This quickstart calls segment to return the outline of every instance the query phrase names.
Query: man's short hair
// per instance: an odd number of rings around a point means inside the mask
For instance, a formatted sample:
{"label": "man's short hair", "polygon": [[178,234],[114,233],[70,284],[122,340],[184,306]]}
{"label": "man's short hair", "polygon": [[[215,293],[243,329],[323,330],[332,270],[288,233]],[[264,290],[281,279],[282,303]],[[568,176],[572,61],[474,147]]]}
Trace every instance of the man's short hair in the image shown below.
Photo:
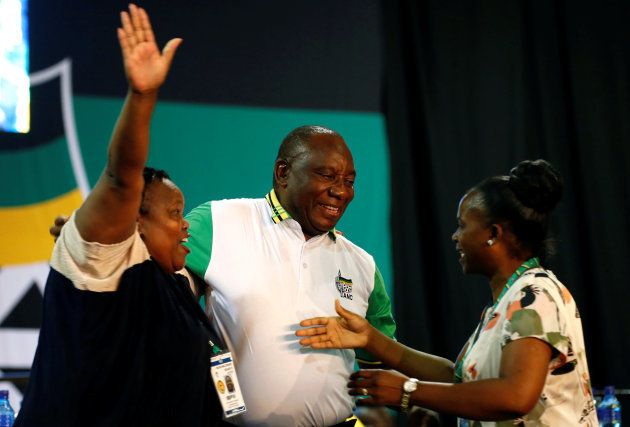
{"label": "man's short hair", "polygon": [[280,145],[276,159],[290,159],[301,153],[305,148],[305,146],[313,135],[324,134],[329,134],[341,137],[339,133],[331,129],[322,126],[312,125],[305,125],[294,129],[285,137]]}

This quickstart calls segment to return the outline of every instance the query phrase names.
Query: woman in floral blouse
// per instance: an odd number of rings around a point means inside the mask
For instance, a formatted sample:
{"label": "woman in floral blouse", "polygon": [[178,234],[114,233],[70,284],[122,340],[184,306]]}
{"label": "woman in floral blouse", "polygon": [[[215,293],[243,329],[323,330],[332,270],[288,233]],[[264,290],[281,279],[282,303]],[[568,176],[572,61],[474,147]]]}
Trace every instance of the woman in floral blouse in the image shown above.
{"label": "woman in floral blouse", "polygon": [[507,175],[488,178],[469,190],[461,199],[458,210],[458,228],[452,236],[464,274],[481,274],[488,278],[494,301],[483,310],[480,322],[454,362],[409,348],[382,335],[360,317],[346,310],[337,302],[338,318],[314,318],[303,321],[300,325],[308,327],[297,332],[302,344],[317,348],[364,348],[398,371],[364,370],[354,373],[349,384],[350,394],[364,396],[357,403],[369,405],[401,405],[403,410],[415,405],[459,416],[459,426],[560,426],[577,425],[594,427],[598,425],[592,396],[580,316],[570,292],[552,273],[541,266],[540,258],[549,252],[547,234],[550,215],[561,197],[562,183],[558,172],[545,160],[522,161]]}

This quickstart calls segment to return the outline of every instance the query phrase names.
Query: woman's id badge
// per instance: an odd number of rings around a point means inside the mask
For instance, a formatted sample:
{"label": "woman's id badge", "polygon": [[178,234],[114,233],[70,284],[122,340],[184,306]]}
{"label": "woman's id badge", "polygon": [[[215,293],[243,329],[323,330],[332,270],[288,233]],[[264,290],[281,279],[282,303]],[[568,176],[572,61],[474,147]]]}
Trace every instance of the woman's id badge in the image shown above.
{"label": "woman's id badge", "polygon": [[211,357],[211,376],[222,406],[225,417],[228,418],[246,411],[245,405],[239,385],[232,357],[230,352],[225,352]]}

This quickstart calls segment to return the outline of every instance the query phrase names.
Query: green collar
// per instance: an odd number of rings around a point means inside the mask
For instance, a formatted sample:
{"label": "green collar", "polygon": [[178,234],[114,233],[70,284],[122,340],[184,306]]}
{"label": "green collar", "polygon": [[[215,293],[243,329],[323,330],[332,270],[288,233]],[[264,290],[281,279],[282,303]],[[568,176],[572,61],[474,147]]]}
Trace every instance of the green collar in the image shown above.
{"label": "green collar", "polygon": [[492,306],[493,310],[498,304],[503,297],[511,287],[518,278],[526,271],[533,268],[537,268],[541,266],[539,257],[533,257],[524,262],[521,266],[519,266],[516,270],[508,279],[500,294],[497,299]]}
{"label": "green collar", "polygon": [[[291,216],[283,207],[278,199],[274,189],[272,189],[265,197],[266,200],[271,210],[272,215],[271,216],[272,221],[277,224],[287,219],[291,218]],[[336,241],[336,236],[338,232],[335,227],[334,229],[328,231],[328,236],[334,241]]]}

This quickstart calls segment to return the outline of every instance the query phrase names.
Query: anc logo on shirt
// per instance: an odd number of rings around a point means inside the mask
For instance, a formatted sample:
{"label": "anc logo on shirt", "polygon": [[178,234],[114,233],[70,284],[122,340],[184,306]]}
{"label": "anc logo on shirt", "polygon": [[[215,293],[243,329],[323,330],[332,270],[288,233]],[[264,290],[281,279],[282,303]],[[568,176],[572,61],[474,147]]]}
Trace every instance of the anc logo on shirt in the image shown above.
{"label": "anc logo on shirt", "polygon": [[352,290],[352,280],[347,278],[342,277],[339,269],[338,274],[335,279],[336,287],[341,297],[351,300],[353,299]]}

